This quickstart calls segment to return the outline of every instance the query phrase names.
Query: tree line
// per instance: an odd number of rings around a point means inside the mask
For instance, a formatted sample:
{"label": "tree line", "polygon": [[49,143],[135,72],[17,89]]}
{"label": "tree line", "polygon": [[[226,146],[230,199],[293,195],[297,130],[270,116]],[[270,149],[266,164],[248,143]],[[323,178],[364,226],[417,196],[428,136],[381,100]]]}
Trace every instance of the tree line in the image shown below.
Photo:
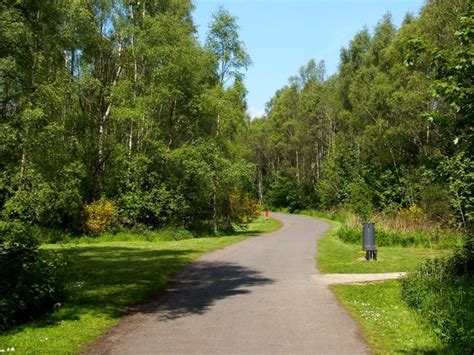
{"label": "tree line", "polygon": [[255,194],[262,201],[275,207],[287,207],[293,209],[349,207],[365,218],[378,211],[395,211],[413,206],[423,210],[431,221],[472,232],[474,218],[473,101],[472,79],[474,75],[473,48],[474,23],[472,3],[465,0],[426,1],[418,16],[407,14],[400,28],[395,27],[390,14],[386,14],[371,31],[364,27],[340,53],[340,63],[336,73],[328,77],[325,70],[324,61],[309,60],[283,88],[279,89],[267,104],[265,116],[252,122],[250,159],[257,165]]}
{"label": "tree line", "polygon": [[192,17],[192,0],[150,0],[20,1],[6,0],[0,6],[1,25],[0,40],[0,218],[4,221],[19,221],[43,227],[79,232],[83,230],[88,205],[99,204],[88,211],[111,207],[116,220],[125,226],[142,225],[152,228],[173,224],[194,228],[208,224],[215,229],[224,228],[248,215],[253,169],[236,138],[249,124],[246,108],[243,72],[251,62],[239,37],[236,19],[221,7],[215,11],[204,46],[199,43]]}

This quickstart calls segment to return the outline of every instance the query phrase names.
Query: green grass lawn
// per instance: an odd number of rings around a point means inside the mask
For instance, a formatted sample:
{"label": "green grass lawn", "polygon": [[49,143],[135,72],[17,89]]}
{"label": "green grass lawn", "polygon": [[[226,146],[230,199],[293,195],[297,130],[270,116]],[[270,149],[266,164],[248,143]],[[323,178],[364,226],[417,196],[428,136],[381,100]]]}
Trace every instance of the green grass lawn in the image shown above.
{"label": "green grass lawn", "polygon": [[99,237],[93,242],[89,239],[79,240],[75,243],[59,245],[44,245],[44,249],[57,251],[66,257],[69,262],[66,272],[69,283],[70,297],[56,312],[0,335],[0,350],[14,347],[17,353],[26,354],[67,354],[80,352],[88,342],[92,341],[117,322],[126,306],[145,301],[158,292],[168,280],[187,264],[203,254],[242,240],[250,236],[278,229],[281,225],[279,221],[260,218],[251,223],[247,229],[238,231],[235,235],[218,237],[196,238],[179,241],[147,241],[144,237],[129,235],[121,235],[116,239],[127,241],[115,241],[109,236]]}
{"label": "green grass lawn", "polygon": [[337,285],[331,287],[338,298],[360,324],[365,338],[372,346],[375,354],[424,354],[447,353],[434,333],[420,316],[400,299],[400,281],[387,281],[387,282],[362,285]]}
{"label": "green grass lawn", "polygon": [[344,243],[336,236],[337,226],[331,231],[318,241],[318,245],[317,264],[320,271],[324,273],[372,273],[395,272],[407,272],[414,271],[420,264],[423,260],[448,254],[449,252],[445,250],[418,248],[389,247],[378,247],[378,261],[365,261],[365,252],[362,251],[360,245]]}

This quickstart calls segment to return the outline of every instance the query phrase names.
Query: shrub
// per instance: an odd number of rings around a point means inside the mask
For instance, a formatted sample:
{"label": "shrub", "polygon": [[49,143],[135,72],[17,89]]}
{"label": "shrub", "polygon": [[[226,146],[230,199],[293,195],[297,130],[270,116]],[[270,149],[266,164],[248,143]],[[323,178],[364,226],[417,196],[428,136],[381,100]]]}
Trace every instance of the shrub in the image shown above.
{"label": "shrub", "polygon": [[72,163],[63,167],[63,170],[59,172],[61,179],[50,181],[44,177],[38,172],[30,169],[26,169],[23,179],[24,183],[21,188],[15,189],[14,193],[6,199],[4,207],[1,212],[3,220],[20,221],[54,229],[62,229],[66,227],[70,229],[75,230],[80,227],[81,217],[81,212],[83,204],[81,192],[81,172],[82,166],[77,164]]}
{"label": "shrub", "polygon": [[449,190],[445,187],[441,185],[433,185],[425,186],[421,193],[421,205],[426,214],[428,219],[436,222],[446,226],[454,225],[455,217],[450,202]]}
{"label": "shrub", "polygon": [[369,217],[372,213],[374,209],[372,198],[372,191],[370,187],[366,183],[362,181],[357,181],[359,182],[350,183],[347,188],[350,193],[349,206],[362,220],[367,221]]}
{"label": "shrub", "polygon": [[435,331],[443,342],[459,350],[459,353],[471,354],[474,350],[474,255],[472,244],[470,247],[458,248],[453,256],[426,261],[418,270],[402,280],[402,297],[410,306],[414,308],[429,321]]}
{"label": "shrub", "polygon": [[248,223],[250,219],[254,217],[258,217],[261,213],[262,209],[256,200],[251,198],[248,194],[231,194],[229,198],[230,212],[231,219],[239,223]]}
{"label": "shrub", "polygon": [[133,226],[142,224],[148,228],[156,228],[168,224],[178,223],[183,221],[188,210],[186,202],[183,196],[179,193],[164,186],[154,187],[147,191],[131,190],[121,196],[118,202],[120,215],[125,225]]}
{"label": "shrub", "polygon": [[57,303],[64,297],[64,283],[58,272],[61,262],[57,259],[45,255],[38,250],[39,244],[36,236],[32,234],[31,229],[18,222],[0,222],[0,281],[0,328],[4,329],[11,325],[31,319],[52,310]]}
{"label": "shrub", "polygon": [[86,223],[85,223],[87,232],[95,236],[103,233],[109,230],[116,222],[116,207],[114,202],[106,199],[102,199],[92,203],[85,206]]}

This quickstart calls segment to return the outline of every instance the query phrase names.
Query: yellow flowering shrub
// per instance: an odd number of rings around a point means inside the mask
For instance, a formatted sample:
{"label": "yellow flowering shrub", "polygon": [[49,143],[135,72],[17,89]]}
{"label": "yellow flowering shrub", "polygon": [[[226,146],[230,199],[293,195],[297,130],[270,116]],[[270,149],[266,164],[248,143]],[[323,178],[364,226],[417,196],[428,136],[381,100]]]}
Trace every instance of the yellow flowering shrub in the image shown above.
{"label": "yellow flowering shrub", "polygon": [[400,217],[405,218],[411,221],[419,221],[425,218],[425,214],[422,208],[419,207],[416,203],[412,203],[408,209],[401,210],[399,213]]}
{"label": "yellow flowering shrub", "polygon": [[230,205],[231,215],[233,219],[240,223],[248,223],[250,218],[259,216],[262,210],[261,206],[257,202],[256,200],[251,198],[248,194],[239,194],[235,193],[230,195]]}
{"label": "yellow flowering shrub", "polygon": [[91,203],[85,206],[85,225],[88,233],[92,235],[99,235],[107,231],[112,225],[116,223],[116,206],[114,202],[106,199],[102,199]]}

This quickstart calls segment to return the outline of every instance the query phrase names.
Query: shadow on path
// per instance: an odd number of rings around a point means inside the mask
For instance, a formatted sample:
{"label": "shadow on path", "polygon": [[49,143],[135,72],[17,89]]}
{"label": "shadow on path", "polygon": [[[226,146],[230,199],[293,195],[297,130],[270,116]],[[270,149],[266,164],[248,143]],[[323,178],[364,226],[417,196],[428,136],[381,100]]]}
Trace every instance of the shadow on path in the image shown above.
{"label": "shadow on path", "polygon": [[173,320],[191,314],[203,314],[218,300],[237,295],[252,293],[250,287],[269,284],[273,283],[273,280],[262,276],[259,272],[233,263],[217,262],[197,261],[183,271],[176,279],[169,283],[167,288],[152,302],[134,309],[128,309],[133,313],[138,312],[148,314],[156,314],[162,320]]}

